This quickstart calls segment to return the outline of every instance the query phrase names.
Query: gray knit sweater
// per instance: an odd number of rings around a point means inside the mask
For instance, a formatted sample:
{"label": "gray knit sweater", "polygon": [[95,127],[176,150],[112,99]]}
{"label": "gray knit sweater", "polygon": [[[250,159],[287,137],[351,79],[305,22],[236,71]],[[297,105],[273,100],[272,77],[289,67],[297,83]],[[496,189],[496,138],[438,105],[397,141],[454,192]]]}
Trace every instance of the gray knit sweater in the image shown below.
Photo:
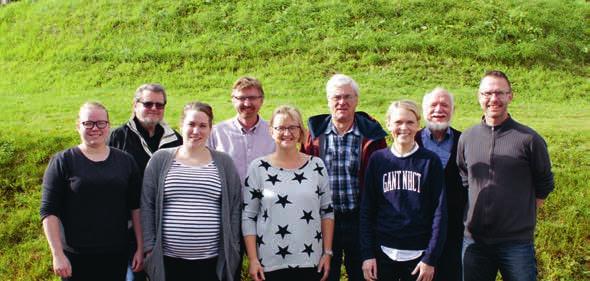
{"label": "gray knit sweater", "polygon": [[462,134],[458,144],[457,161],[464,186],[468,188],[468,206],[465,224],[465,235],[472,238],[477,242],[489,243],[512,242],[532,242],[536,220],[536,198],[545,199],[554,188],[553,176],[546,144],[542,137],[533,130],[509,118],[499,126],[488,126],[484,122],[469,129]]}
{"label": "gray knit sweater", "polygon": [[[158,150],[149,161],[144,176],[141,203],[141,219],[144,243],[144,251],[151,251],[150,255],[144,260],[144,268],[152,281],[164,281],[165,277],[162,247],[162,214],[164,182],[178,148],[172,148]],[[212,157],[217,166],[221,183],[222,194],[221,207],[221,234],[216,271],[220,280],[233,281],[234,273],[240,262],[239,244],[240,240],[241,201],[241,187],[240,180],[231,158],[226,153],[210,150]]]}

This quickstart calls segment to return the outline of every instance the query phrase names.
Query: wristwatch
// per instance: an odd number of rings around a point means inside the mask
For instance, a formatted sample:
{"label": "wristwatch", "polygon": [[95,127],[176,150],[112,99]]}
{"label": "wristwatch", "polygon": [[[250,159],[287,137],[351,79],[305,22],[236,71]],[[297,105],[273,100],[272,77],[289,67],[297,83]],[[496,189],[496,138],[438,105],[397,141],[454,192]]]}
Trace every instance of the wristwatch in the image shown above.
{"label": "wristwatch", "polygon": [[327,255],[332,257],[334,255],[332,250],[328,249],[324,249],[323,254],[323,255]]}

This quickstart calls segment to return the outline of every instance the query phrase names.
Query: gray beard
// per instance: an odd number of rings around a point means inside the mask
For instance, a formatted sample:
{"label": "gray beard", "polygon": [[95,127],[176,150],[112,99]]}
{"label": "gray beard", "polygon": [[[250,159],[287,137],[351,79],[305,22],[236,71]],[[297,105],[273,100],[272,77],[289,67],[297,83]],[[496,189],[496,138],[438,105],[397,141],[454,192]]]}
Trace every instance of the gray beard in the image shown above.
{"label": "gray beard", "polygon": [[450,127],[450,121],[446,122],[441,122],[435,123],[427,121],[426,122],[426,126],[432,131],[443,131]]}

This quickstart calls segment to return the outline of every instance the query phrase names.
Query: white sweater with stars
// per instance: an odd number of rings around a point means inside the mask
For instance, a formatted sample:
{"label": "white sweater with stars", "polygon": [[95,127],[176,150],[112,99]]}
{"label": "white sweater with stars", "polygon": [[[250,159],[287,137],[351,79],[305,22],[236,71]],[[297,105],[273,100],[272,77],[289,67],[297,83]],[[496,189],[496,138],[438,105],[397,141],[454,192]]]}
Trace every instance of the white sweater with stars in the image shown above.
{"label": "white sweater with stars", "polygon": [[242,231],[244,236],[255,235],[257,243],[257,253],[265,272],[288,268],[302,268],[317,267],[323,250],[321,227],[321,219],[334,219],[331,191],[329,187],[327,170],[322,160],[317,157],[312,157],[300,169],[284,169],[272,166],[263,156],[251,162],[248,170],[243,193],[244,203],[244,210],[242,214]]}

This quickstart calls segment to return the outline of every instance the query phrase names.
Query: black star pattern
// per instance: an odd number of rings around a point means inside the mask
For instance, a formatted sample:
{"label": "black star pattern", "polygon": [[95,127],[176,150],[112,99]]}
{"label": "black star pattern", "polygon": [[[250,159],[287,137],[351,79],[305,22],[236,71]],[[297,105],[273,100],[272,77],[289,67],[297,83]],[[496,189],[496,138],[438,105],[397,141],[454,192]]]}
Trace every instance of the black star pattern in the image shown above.
{"label": "black star pattern", "polygon": [[248,204],[249,203],[243,202],[242,206],[242,210],[246,210],[245,209]]}
{"label": "black star pattern", "polygon": [[313,168],[315,169],[313,170],[318,172],[320,176],[323,176],[322,170],[323,172],[324,167],[322,167],[317,163],[315,163],[316,167],[317,168]]}
{"label": "black star pattern", "polygon": [[279,230],[274,234],[280,234],[282,239],[284,239],[285,235],[290,234],[292,233],[288,231],[288,224],[283,227],[282,228],[279,224],[278,227]]}
{"label": "black star pattern", "polygon": [[310,220],[314,220],[314,218],[312,216],[312,211],[307,212],[304,210],[303,209],[303,213],[304,215],[299,219],[305,219],[308,225]]}
{"label": "black star pattern", "polygon": [[293,179],[290,180],[296,180],[301,184],[303,180],[307,179],[308,178],[304,177],[304,172],[303,172],[300,174],[294,173],[294,175],[295,175]]}
{"label": "black star pattern", "polygon": [[250,219],[254,221],[255,223],[257,220],[258,216],[257,215],[253,217],[247,217]]}
{"label": "black star pattern", "polygon": [[256,239],[256,243],[258,246],[264,244],[265,244],[263,240],[263,235],[258,236],[257,234]]}
{"label": "black star pattern", "polygon": [[318,198],[322,196],[325,192],[322,192],[320,189],[319,184],[316,188],[316,191],[315,192],[318,196]]}
{"label": "black star pattern", "polygon": [[312,244],[306,245],[308,244],[304,244],[305,249],[301,252],[303,253],[307,253],[308,255],[309,258],[311,254],[312,253],[315,251],[312,248]]}
{"label": "black star pattern", "polygon": [[328,208],[322,209],[322,210],[324,214],[325,214],[333,212],[333,208],[331,204],[327,207]]}
{"label": "black star pattern", "polygon": [[316,234],[314,238],[315,239],[319,240],[318,241],[319,243],[322,238],[322,233],[320,231],[316,231]]}
{"label": "black star pattern", "polygon": [[259,260],[261,266],[264,267],[264,264],[262,262],[263,259],[261,258],[257,259]]}
{"label": "black star pattern", "polygon": [[257,167],[264,167],[267,172],[268,170],[271,166],[269,163],[263,160],[260,160],[261,164]]}
{"label": "black star pattern", "polygon": [[279,200],[274,203],[277,204],[281,204],[284,209],[286,205],[287,204],[292,204],[292,202],[287,199],[288,195],[282,196],[278,195]]}
{"label": "black star pattern", "polygon": [[268,179],[265,181],[267,181],[271,182],[273,186],[274,186],[276,182],[280,182],[282,181],[278,179],[278,175],[273,175],[272,177],[269,173],[268,175]]}
{"label": "black star pattern", "polygon": [[268,214],[268,210],[266,209],[265,209],[263,214],[262,216],[266,222],[266,220],[267,220],[269,216]]}
{"label": "black star pattern", "polygon": [[249,191],[251,195],[251,198],[252,200],[257,199],[261,199],[263,198],[263,194],[261,190],[255,189],[253,189]]}
{"label": "black star pattern", "polygon": [[245,187],[249,187],[249,177],[246,177],[244,183]]}
{"label": "black star pattern", "polygon": [[298,265],[294,266],[290,265],[288,265],[288,268],[291,269],[296,269],[301,267]]}
{"label": "black star pattern", "polygon": [[291,255],[292,253],[288,251],[289,246],[283,247],[285,248],[278,246],[279,251],[276,253],[274,254],[279,255],[281,255],[283,259],[284,259],[286,255]]}

